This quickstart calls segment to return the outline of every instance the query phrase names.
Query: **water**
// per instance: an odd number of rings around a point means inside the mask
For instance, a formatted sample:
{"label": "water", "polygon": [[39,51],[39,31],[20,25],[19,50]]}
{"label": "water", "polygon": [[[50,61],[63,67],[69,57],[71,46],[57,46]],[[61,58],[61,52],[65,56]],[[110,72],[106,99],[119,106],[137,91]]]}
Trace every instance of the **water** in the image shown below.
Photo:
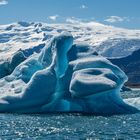
{"label": "water", "polygon": [[[29,140],[36,139],[43,140],[41,139],[47,140],[51,139],[56,140],[66,139],[78,140],[76,139],[87,140],[96,140],[94,139],[101,140],[106,140],[110,139],[119,140],[130,140],[140,140],[140,114],[138,113],[139,114],[127,115],[113,116],[109,117],[95,116],[86,116],[79,114],[53,114],[40,115],[38,114],[34,115],[30,115],[8,114],[0,114],[0,139],[4,140],[4,139],[8,140],[15,139],[24,139]],[[124,98],[133,97],[139,97],[140,95],[140,90],[136,90],[132,92],[126,92],[122,94]]]}

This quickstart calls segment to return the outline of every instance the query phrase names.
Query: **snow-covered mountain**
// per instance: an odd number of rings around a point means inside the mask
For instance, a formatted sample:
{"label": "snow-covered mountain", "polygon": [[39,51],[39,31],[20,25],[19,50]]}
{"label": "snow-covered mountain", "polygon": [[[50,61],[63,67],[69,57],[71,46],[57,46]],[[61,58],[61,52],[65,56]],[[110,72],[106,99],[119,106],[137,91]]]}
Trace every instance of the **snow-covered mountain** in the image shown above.
{"label": "snow-covered mountain", "polygon": [[0,61],[4,60],[2,59],[7,59],[13,55],[14,53],[20,49],[25,50],[30,48],[31,49],[35,47],[36,48],[40,47],[41,48],[45,42],[51,39],[51,37],[60,33],[63,31],[67,31],[71,32],[74,37],[74,41],[77,42],[84,42],[93,46],[98,53],[108,57],[125,57],[129,55],[134,51],[140,49],[140,30],[131,30],[113,27],[94,22],[90,22],[86,23],[80,22],[64,24],[53,24],[41,23],[37,23],[17,22],[19,23],[14,23],[6,25],[0,25]]}
{"label": "snow-covered mountain", "polygon": [[100,45],[96,47],[96,51],[100,53],[102,55],[109,58],[119,58],[126,57],[130,55],[135,51],[139,50],[140,48],[140,39],[138,38],[112,38],[114,39],[109,39],[105,41],[103,41]]}
{"label": "snow-covered mountain", "polygon": [[[118,66],[120,66],[120,64],[123,64],[122,60],[126,61],[127,57],[128,56],[132,54],[136,51],[140,49],[140,30],[133,30],[118,28],[111,26],[109,26],[94,22],[90,22],[86,23],[82,22],[76,22],[64,24],[55,24],[39,23],[17,22],[19,23],[15,23],[4,25],[0,25],[0,65],[5,65],[5,67],[8,67],[8,71],[6,70],[0,69],[0,72],[6,71],[8,73],[4,73],[4,75],[0,74],[0,77],[10,74],[13,70],[20,62],[25,60],[26,58],[34,53],[38,53],[53,36],[57,35],[64,31],[68,31],[73,35],[75,44],[76,43],[83,42],[86,44],[92,45],[94,50],[98,52],[100,54],[111,59],[116,59],[121,61]],[[16,57],[18,56],[16,55],[20,55],[20,60],[15,62],[11,60],[13,56]],[[128,74],[128,66],[127,68],[124,64],[121,68]],[[134,68],[137,72],[135,73],[138,73],[139,69],[137,69],[137,65],[136,60],[133,70]],[[129,79],[135,79],[135,74],[134,76],[131,72],[131,77],[128,75]],[[17,50],[21,50],[23,51],[25,56],[24,56]],[[132,84],[134,80],[130,81],[127,81]],[[9,66],[13,66],[12,67],[9,72]],[[140,82],[139,80],[137,80],[137,84],[139,84]],[[126,59],[120,59],[124,57]],[[14,63],[14,68],[12,63]]]}

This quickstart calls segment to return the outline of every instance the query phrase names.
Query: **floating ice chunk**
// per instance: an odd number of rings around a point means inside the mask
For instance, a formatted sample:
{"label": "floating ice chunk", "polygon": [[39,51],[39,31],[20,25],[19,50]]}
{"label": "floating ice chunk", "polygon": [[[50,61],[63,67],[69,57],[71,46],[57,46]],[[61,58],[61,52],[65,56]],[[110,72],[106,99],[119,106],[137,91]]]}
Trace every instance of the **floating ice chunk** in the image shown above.
{"label": "floating ice chunk", "polygon": [[140,111],[140,97],[135,97],[137,98],[131,98],[125,99],[125,102],[128,103],[128,104],[133,106],[139,109]]}
{"label": "floating ice chunk", "polygon": [[[129,105],[125,103],[122,99],[120,95],[120,90],[126,80],[127,82],[127,77],[123,71],[106,59],[99,55],[93,50],[91,46],[82,44],[73,44],[73,36],[69,33],[63,32],[58,36],[54,37],[42,50],[39,54],[32,55],[19,65],[15,68],[11,75],[5,77],[0,80],[0,87],[1,85],[0,94],[3,96],[0,96],[0,112],[12,112],[27,113],[31,113],[64,112],[71,112],[92,113],[96,114],[109,115],[115,114],[134,113],[139,112],[136,108]],[[1,94],[4,90],[9,93],[5,94]]]}

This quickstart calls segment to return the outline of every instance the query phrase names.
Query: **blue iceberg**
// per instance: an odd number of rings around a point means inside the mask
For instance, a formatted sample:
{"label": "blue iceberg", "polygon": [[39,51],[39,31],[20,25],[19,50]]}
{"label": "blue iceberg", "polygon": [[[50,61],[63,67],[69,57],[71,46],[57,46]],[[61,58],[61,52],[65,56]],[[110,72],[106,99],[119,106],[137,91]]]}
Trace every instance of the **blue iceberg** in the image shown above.
{"label": "blue iceberg", "polygon": [[[120,95],[120,91],[122,87],[127,80],[127,77],[124,72],[105,58],[97,54],[94,50],[92,46],[84,44],[73,44],[73,37],[70,33],[64,32],[59,35],[60,36],[56,36],[48,43],[47,43],[40,53],[29,56],[26,60],[22,62],[15,68],[11,74],[0,79],[0,112],[32,113],[44,113],[71,112],[90,113],[94,114],[109,115],[116,114],[135,113],[139,111],[135,108],[125,103],[122,99]],[[14,57],[18,60],[20,58]]]}

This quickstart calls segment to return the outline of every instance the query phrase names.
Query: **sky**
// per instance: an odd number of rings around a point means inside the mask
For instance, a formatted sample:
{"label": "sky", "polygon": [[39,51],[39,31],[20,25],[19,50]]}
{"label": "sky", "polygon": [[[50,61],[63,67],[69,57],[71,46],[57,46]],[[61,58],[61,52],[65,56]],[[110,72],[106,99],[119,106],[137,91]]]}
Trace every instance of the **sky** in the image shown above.
{"label": "sky", "polygon": [[8,24],[14,22],[22,21],[33,22],[40,22],[57,23],[61,23],[72,22],[76,20],[85,22],[92,21],[99,22],[104,24],[111,25],[124,28],[136,29],[140,29],[140,0],[0,0],[0,24]]}

